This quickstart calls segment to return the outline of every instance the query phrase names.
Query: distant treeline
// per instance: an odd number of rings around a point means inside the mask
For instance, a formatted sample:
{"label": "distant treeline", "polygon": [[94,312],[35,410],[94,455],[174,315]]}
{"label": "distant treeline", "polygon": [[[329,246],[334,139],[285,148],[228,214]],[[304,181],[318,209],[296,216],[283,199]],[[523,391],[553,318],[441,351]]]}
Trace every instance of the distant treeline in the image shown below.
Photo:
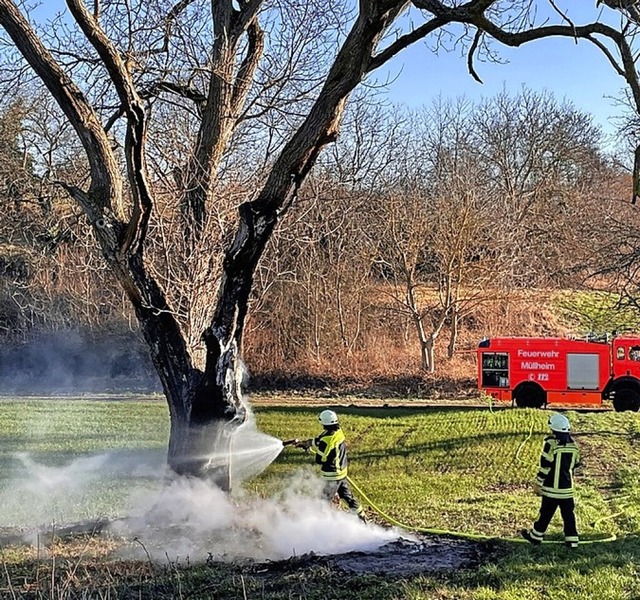
{"label": "distant treeline", "polygon": [[[607,310],[629,296],[627,241],[632,224],[628,173],[603,151],[601,136],[590,116],[548,95],[525,91],[513,96],[504,93],[477,104],[441,101],[419,111],[354,102],[338,142],[329,147],[299,193],[300,201],[284,216],[257,273],[244,343],[246,363],[255,380],[268,386],[298,381],[331,382],[415,381],[407,387],[418,390],[425,375],[473,377],[468,351],[486,334],[558,333],[565,327],[588,328],[590,317],[571,312],[571,299],[564,298],[564,313],[553,308],[557,290],[602,289]],[[0,386],[6,390],[83,390],[95,377],[109,386],[151,390],[160,389],[134,318],[121,290],[108,276],[85,218],[55,180],[82,181],[87,168],[80,149],[67,129],[47,137],[36,125],[49,108],[38,96],[6,105],[0,117],[0,291]],[[222,225],[217,238],[212,232],[184,263],[179,211],[170,184],[159,178],[158,206],[149,227],[148,267],[163,285],[191,345],[198,348],[198,336],[214,304],[221,249],[227,242]],[[244,151],[241,144],[233,150],[217,202],[219,222],[228,224],[251,182],[232,168]]]}

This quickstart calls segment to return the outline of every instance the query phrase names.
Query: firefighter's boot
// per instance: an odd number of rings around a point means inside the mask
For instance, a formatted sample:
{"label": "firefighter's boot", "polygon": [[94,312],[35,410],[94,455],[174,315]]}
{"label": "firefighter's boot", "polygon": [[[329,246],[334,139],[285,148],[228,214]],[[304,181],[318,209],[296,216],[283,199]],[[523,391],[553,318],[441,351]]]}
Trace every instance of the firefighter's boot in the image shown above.
{"label": "firefighter's boot", "polygon": [[532,536],[532,535],[530,531],[526,529],[522,529],[520,532],[521,535],[525,540],[534,545],[538,545],[541,544],[541,540],[539,540]]}

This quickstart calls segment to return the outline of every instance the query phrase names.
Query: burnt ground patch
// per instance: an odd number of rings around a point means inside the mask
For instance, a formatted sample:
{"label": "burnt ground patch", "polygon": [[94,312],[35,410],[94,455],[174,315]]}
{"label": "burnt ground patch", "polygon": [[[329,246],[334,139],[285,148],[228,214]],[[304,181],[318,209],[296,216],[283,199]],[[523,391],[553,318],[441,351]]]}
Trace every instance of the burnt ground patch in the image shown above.
{"label": "burnt ground patch", "polygon": [[[339,554],[321,555],[312,552],[280,560],[259,561],[239,558],[226,561],[210,555],[206,561],[207,565],[235,564],[255,576],[287,575],[314,568],[325,568],[353,575],[372,574],[386,576],[408,577],[422,574],[443,572],[475,568],[484,563],[498,558],[505,550],[505,544],[498,539],[483,541],[424,534],[412,534],[410,538],[401,537],[370,551],[353,551]],[[105,534],[110,521],[106,519],[62,526],[54,530],[36,532],[14,528],[0,528],[0,546],[21,545],[37,538],[46,547],[54,541],[71,543],[79,537],[99,537]]]}
{"label": "burnt ground patch", "polygon": [[388,576],[407,577],[430,573],[438,573],[463,569],[472,569],[486,562],[494,560],[504,552],[504,545],[498,540],[480,541],[450,538],[443,536],[420,535],[411,539],[400,538],[369,552],[356,551],[327,556],[310,553],[284,560],[253,564],[251,571],[253,575],[276,575],[290,574],[316,567],[323,567],[349,574],[359,575],[370,574]]}

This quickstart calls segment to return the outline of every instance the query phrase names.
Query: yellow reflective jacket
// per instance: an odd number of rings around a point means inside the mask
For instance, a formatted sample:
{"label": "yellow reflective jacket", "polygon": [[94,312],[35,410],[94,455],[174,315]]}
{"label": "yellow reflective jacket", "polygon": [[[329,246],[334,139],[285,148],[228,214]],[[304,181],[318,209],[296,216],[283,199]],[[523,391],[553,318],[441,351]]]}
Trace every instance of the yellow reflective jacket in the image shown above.
{"label": "yellow reflective jacket", "polygon": [[540,458],[540,464],[536,480],[540,488],[540,493],[544,496],[561,499],[573,497],[574,491],[573,472],[580,460],[580,454],[577,446],[570,436],[566,436],[566,440],[558,439],[555,435],[545,438],[542,452]]}
{"label": "yellow reflective jacket", "polygon": [[320,465],[323,477],[328,480],[339,480],[344,479],[347,475],[347,462],[348,464],[345,436],[341,429],[331,431],[324,430],[320,435],[313,439],[310,449],[315,455],[315,462]]}

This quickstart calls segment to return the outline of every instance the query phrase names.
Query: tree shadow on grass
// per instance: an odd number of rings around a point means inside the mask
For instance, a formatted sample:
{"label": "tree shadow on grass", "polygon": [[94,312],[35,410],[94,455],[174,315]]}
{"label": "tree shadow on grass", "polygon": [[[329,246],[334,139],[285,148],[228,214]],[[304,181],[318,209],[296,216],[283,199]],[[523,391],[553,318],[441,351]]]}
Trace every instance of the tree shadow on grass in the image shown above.
{"label": "tree shadow on grass", "polygon": [[[320,410],[327,409],[336,411],[340,417],[345,415],[387,419],[402,419],[413,416],[424,416],[427,412],[430,416],[441,415],[455,418],[455,413],[463,411],[482,411],[483,409],[473,406],[412,406],[408,405],[391,407],[387,406],[361,406],[351,405],[345,406],[328,403],[322,407],[314,406],[286,406],[282,405],[272,406],[260,406],[255,408],[256,412],[267,414],[274,413],[282,413],[292,415],[308,415],[313,419]],[[493,409],[493,412],[498,412],[506,409]],[[492,410],[487,406],[486,413]]]}
{"label": "tree shadow on grass", "polygon": [[[328,406],[327,408],[336,410],[340,417],[347,415],[383,419],[386,428],[393,424],[393,420],[400,420],[397,424],[402,430],[392,444],[387,444],[383,447],[350,451],[350,457],[355,460],[363,460],[394,457],[404,457],[418,453],[438,451],[454,452],[458,450],[470,451],[474,447],[486,444],[493,446],[507,442],[516,447],[530,433],[527,426],[518,431],[481,431],[468,435],[453,434],[443,439],[439,439],[420,444],[407,443],[407,423],[400,421],[407,417],[424,415],[427,411],[431,417],[445,417],[449,425],[453,426],[456,422],[456,414],[465,409],[444,407],[432,408],[416,408],[404,407],[398,408],[356,407],[344,407]],[[285,415],[307,415],[311,410],[307,407],[260,407],[260,413],[281,413]],[[354,440],[362,436],[364,432],[357,432],[352,435],[346,430],[347,442],[353,444]],[[289,453],[282,455],[281,460],[286,460],[296,455]],[[418,431],[419,425],[411,424],[412,431]],[[370,431],[376,425],[369,425],[365,431]],[[466,422],[466,418],[460,416],[460,421]],[[387,430],[385,436],[390,435]]]}

